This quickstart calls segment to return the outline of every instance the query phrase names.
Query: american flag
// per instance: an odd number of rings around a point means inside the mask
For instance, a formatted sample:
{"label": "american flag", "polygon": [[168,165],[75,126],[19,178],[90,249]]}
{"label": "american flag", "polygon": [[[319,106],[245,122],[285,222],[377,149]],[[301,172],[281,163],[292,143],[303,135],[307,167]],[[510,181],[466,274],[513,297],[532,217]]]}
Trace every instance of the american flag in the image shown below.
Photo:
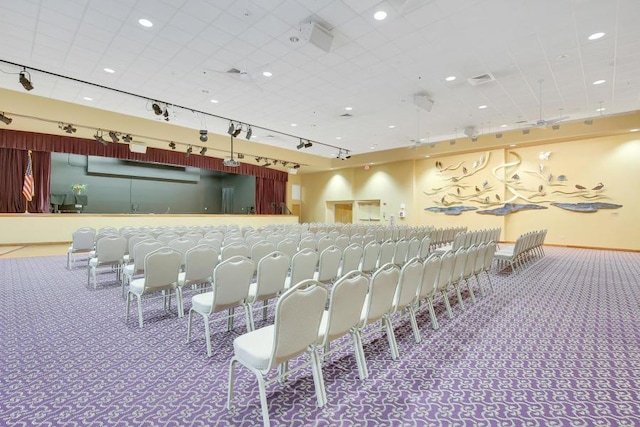
{"label": "american flag", "polygon": [[22,192],[24,196],[27,201],[32,201],[32,199],[35,194],[35,190],[33,176],[32,164],[31,151],[28,151],[28,159],[27,168],[25,173],[23,187]]}

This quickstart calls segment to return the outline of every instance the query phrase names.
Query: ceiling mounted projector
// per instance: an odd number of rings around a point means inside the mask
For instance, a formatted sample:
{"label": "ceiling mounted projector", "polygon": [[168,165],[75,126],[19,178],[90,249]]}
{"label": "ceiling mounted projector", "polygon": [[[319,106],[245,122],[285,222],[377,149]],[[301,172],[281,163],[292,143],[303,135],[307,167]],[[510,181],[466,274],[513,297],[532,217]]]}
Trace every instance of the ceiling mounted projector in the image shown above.
{"label": "ceiling mounted projector", "polygon": [[234,159],[232,158],[227,158],[223,160],[223,165],[227,167],[239,167],[240,165],[240,163]]}

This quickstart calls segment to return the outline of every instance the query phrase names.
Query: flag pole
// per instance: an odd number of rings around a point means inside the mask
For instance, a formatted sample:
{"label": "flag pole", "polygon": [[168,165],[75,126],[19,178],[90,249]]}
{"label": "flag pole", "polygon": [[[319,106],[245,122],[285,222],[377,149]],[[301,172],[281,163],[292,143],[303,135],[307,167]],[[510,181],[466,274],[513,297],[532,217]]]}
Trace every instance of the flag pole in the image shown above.
{"label": "flag pole", "polygon": [[34,194],[33,177],[33,170],[31,154],[32,154],[32,150],[28,150],[28,157],[27,170],[25,174],[23,186],[23,194],[25,197],[25,214],[29,214],[28,207],[28,203],[31,201]]}

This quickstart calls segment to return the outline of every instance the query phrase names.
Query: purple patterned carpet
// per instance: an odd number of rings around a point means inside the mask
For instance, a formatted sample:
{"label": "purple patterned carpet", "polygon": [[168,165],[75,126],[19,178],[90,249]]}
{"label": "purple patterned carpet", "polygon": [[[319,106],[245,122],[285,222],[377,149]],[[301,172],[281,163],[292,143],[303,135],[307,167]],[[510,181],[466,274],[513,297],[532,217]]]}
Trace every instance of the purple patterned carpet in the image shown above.
{"label": "purple patterned carpet", "polygon": [[[517,275],[493,274],[494,290],[473,304],[466,295],[466,311],[454,304],[455,318],[448,319],[441,303],[436,306],[441,329],[433,332],[425,309],[419,316],[423,342],[416,346],[407,319],[395,322],[401,360],[392,361],[385,338],[379,334],[364,341],[370,377],[367,381],[358,380],[355,360],[349,348],[325,361],[323,369],[329,403],[325,408],[316,408],[310,369],[295,373],[286,385],[275,384],[268,387],[269,410],[273,426],[640,426],[640,254],[563,248],[546,248],[547,256]],[[228,334],[221,316],[212,322],[214,357],[207,359],[201,318],[196,318],[194,340],[186,345],[186,318],[177,320],[175,308],[165,313],[158,298],[144,302],[145,327],[138,330],[135,308],[128,323],[124,319],[124,302],[112,274],[100,274],[98,291],[86,287],[86,270],[66,271],[63,257],[0,260],[0,322],[0,426],[257,426],[262,424],[256,381],[246,369],[238,368],[234,411],[225,410],[228,364],[232,351],[232,339],[245,330],[243,315],[237,317],[234,331]]]}

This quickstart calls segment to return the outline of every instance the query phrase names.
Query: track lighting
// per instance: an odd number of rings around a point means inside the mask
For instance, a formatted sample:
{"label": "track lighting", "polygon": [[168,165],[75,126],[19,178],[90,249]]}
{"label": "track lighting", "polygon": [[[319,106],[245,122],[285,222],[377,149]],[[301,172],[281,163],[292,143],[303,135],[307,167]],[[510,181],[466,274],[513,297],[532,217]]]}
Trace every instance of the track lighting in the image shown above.
{"label": "track lighting", "polygon": [[348,150],[344,149],[339,149],[339,151],[336,157],[337,158],[343,160],[345,160],[351,158],[351,155],[350,155]]}
{"label": "track lighting", "polygon": [[495,136],[496,138],[497,139],[503,138],[502,137],[503,135],[500,131],[498,134],[497,132]]}
{"label": "track lighting", "polygon": [[296,164],[292,167],[295,169],[299,169],[300,168],[300,164]]}
{"label": "track lighting", "polygon": [[163,114],[163,110],[158,103],[153,103],[152,106],[152,108],[155,114],[159,116]]}
{"label": "track lighting", "polygon": [[130,143],[132,140],[133,139],[131,135],[129,134],[127,134],[122,136],[122,140],[127,143]]}
{"label": "track lighting", "polygon": [[261,162],[262,158],[260,157],[256,157],[255,160],[257,163]]}
{"label": "track lighting", "polygon": [[105,146],[108,145],[108,141],[105,140],[103,136],[102,131],[98,129],[96,132],[96,134],[94,136],[95,140]]}
{"label": "track lighting", "polygon": [[471,139],[472,142],[476,142],[478,141],[478,137],[477,136],[473,136]]}
{"label": "track lighting", "polygon": [[119,142],[118,133],[113,131],[109,131],[108,136],[112,139],[113,143],[117,143]]}
{"label": "track lighting", "polygon": [[587,125],[592,125],[593,123],[593,119],[586,119],[585,121],[584,119],[584,124]]}
{"label": "track lighting", "polygon": [[246,136],[246,140],[250,140],[252,136],[252,129],[249,125],[247,131]]}
{"label": "track lighting", "polygon": [[552,124],[552,128],[555,132],[555,130],[559,130],[560,129],[560,125],[558,124],[554,124],[553,126]]}
{"label": "track lighting", "polygon": [[528,129],[524,129],[523,131],[522,129],[522,134],[525,135],[529,134],[530,132],[530,130]]}
{"label": "track lighting", "polygon": [[169,121],[170,120],[169,115],[168,109],[167,107],[164,111],[164,115],[163,113],[164,119],[165,121]]}
{"label": "track lighting", "polygon": [[230,124],[227,132],[229,135],[233,135],[235,131],[235,127],[233,123],[234,122],[230,122]]}
{"label": "track lighting", "polygon": [[307,141],[304,145],[304,148],[309,148],[313,145],[308,139]]}
{"label": "track lighting", "polygon": [[208,131],[205,129],[201,130],[200,131],[200,136],[199,138],[201,142],[206,142],[208,139]]}
{"label": "track lighting", "polygon": [[281,161],[282,166],[285,167],[287,166],[289,162],[287,161]]}
{"label": "track lighting", "polygon": [[264,159],[266,160],[266,163],[261,166],[265,167],[268,167],[272,165],[272,164],[268,159]]}
{"label": "track lighting", "polygon": [[176,144],[173,142],[171,142],[167,145],[173,150],[177,149],[176,148]]}
{"label": "track lighting", "polygon": [[202,147],[202,149],[200,151],[200,155],[205,155],[207,151],[207,147]]}
{"label": "track lighting", "polygon": [[237,137],[242,131],[242,126],[240,123],[236,128],[234,132],[232,134],[233,137]]}
{"label": "track lighting", "polygon": [[25,90],[30,91],[34,88],[31,82],[31,78],[30,73],[26,71],[26,69],[22,71],[21,71],[19,75],[19,81]]}
{"label": "track lighting", "polygon": [[189,145],[185,153],[185,156],[188,157],[190,156],[193,150],[192,146],[190,145]]}
{"label": "track lighting", "polygon": [[299,144],[295,147],[299,150],[303,148],[304,148],[304,143],[301,138]]}
{"label": "track lighting", "polygon": [[237,158],[240,159],[244,159],[244,154],[242,153],[237,153]]}
{"label": "track lighting", "polygon": [[0,121],[1,121],[7,125],[11,124],[11,123],[13,119],[8,117],[3,113],[0,113]]}
{"label": "track lighting", "polygon": [[71,134],[75,133],[78,130],[71,124],[65,124],[67,125],[60,124],[60,128],[66,132],[66,133]]}

